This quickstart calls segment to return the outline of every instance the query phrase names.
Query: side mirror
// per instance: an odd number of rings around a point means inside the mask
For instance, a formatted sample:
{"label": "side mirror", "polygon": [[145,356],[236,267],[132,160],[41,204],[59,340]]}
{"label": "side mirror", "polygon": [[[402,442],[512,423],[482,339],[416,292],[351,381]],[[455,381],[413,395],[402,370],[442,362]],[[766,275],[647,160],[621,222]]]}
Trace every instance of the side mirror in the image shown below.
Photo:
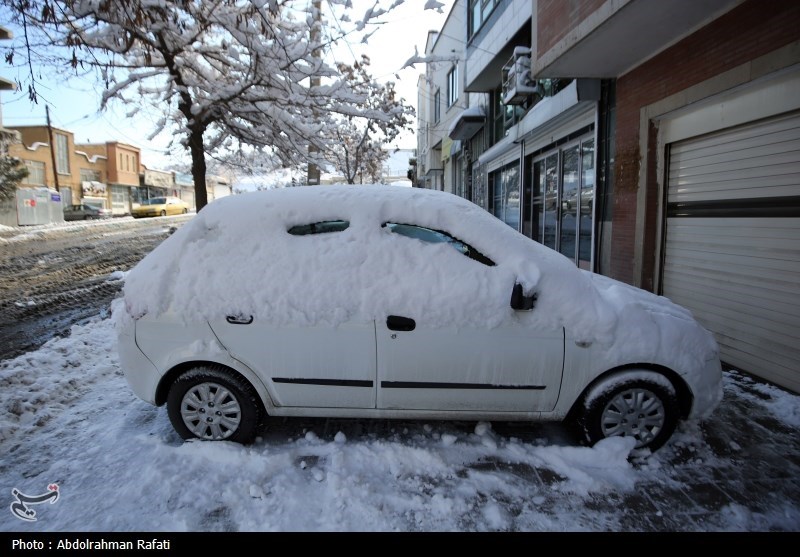
{"label": "side mirror", "polygon": [[535,293],[529,296],[524,296],[521,284],[515,284],[515,285],[512,291],[510,305],[512,309],[520,311],[528,311],[533,309],[537,297]]}

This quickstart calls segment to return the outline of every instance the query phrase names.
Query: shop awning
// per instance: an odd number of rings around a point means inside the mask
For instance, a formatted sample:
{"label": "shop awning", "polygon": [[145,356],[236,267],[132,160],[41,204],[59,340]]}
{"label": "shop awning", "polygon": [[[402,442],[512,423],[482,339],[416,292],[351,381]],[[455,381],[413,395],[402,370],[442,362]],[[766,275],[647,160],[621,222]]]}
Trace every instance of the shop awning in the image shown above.
{"label": "shop awning", "polygon": [[486,116],[482,106],[476,106],[465,109],[453,122],[448,132],[449,138],[455,140],[467,140],[473,137],[483,126],[486,120]]}

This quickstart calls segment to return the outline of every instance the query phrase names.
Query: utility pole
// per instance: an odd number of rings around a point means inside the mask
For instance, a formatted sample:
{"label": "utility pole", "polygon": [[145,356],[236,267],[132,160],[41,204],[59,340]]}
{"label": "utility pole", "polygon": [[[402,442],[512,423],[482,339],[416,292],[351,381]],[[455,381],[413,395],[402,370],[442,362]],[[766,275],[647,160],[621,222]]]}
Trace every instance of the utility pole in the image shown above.
{"label": "utility pole", "polygon": [[[312,44],[319,43],[321,19],[321,0],[312,0],[313,17],[314,21],[310,30],[310,40]],[[307,185],[320,185],[320,170],[317,165],[309,161],[307,175]],[[321,83],[319,75],[315,75],[310,78],[310,88],[318,87]],[[308,151],[310,158],[313,154],[318,153],[318,148],[313,145],[309,145]],[[320,48],[316,48],[313,53],[314,58],[318,59],[321,58]]]}
{"label": "utility pole", "polygon": [[50,146],[52,166],[53,170],[54,177],[55,189],[60,192],[60,188],[56,163],[56,155],[55,148],[54,137],[51,125],[50,115],[49,110],[49,105],[45,105],[46,111],[46,121],[47,127]]}

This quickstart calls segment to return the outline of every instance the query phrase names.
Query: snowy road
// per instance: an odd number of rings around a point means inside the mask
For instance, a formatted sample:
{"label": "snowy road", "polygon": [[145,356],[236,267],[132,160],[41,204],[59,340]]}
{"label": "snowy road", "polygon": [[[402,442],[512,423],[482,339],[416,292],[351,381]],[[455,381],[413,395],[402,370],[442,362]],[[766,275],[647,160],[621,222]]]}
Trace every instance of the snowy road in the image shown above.
{"label": "snowy road", "polygon": [[[55,531],[633,531],[800,530],[800,398],[732,371],[725,374],[725,400],[706,423],[686,423],[658,453],[629,459],[629,442],[611,438],[593,448],[577,446],[568,429],[560,425],[344,420],[273,420],[255,445],[244,447],[228,443],[182,442],[173,431],[164,408],[153,408],[132,395],[118,366],[113,325],[102,313],[122,285],[112,273],[126,269],[183,220],[151,220],[76,225],[74,231],[38,231],[28,238],[0,236],[3,348],[18,355],[0,359],[0,531],[29,532]],[[56,483],[60,498],[53,504],[34,505],[36,522],[26,522],[11,513],[14,489],[29,495],[41,495]],[[14,324],[11,314],[30,338],[5,344]],[[80,310],[80,323],[63,336],[54,333],[67,329],[71,310]],[[63,314],[46,344],[47,318]]]}
{"label": "snowy road", "polygon": [[67,332],[72,324],[83,321],[105,309],[121,288],[122,281],[108,279],[116,271],[127,271],[167,236],[171,227],[180,226],[194,215],[136,220],[131,218],[69,223],[52,226],[28,227],[17,230],[0,230],[0,359],[11,357],[39,346],[53,336]]}

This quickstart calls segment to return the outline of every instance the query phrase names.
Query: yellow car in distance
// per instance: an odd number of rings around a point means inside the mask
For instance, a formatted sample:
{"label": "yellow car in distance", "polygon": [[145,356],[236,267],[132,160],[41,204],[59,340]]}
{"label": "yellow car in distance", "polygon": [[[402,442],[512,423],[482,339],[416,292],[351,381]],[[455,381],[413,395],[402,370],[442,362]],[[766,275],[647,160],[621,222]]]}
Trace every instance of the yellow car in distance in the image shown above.
{"label": "yellow car in distance", "polygon": [[132,217],[137,218],[162,216],[184,214],[188,212],[189,208],[187,203],[176,197],[157,197],[143,202],[140,206],[132,209]]}

